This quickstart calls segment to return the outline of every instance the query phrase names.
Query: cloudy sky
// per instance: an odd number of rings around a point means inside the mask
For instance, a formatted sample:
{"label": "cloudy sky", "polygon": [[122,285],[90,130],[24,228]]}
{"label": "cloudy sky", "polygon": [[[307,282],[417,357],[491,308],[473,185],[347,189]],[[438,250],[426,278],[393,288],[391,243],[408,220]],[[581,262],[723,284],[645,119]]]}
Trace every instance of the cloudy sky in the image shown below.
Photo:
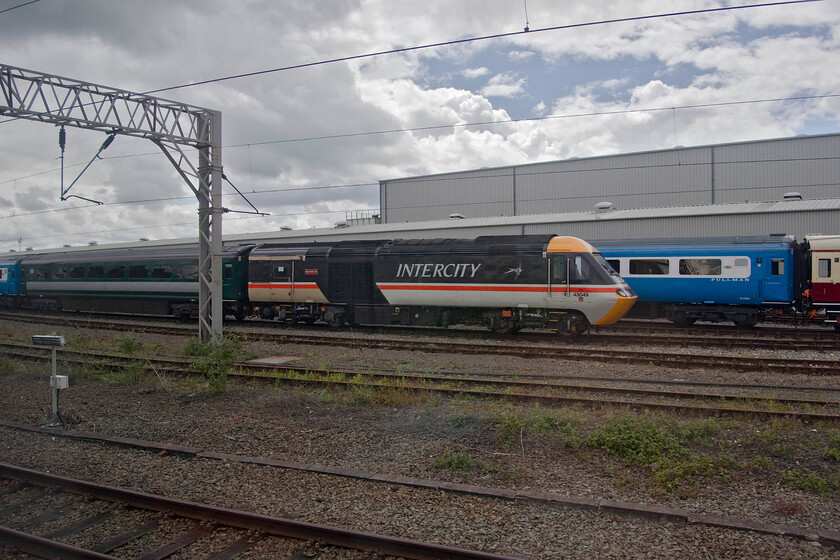
{"label": "cloudy sky", "polygon": [[[834,0],[657,17],[642,17],[752,5],[744,0],[564,0],[34,0],[0,0],[0,64],[141,92],[339,58],[503,34],[507,36],[311,66],[175,89],[158,96],[223,112],[223,172],[266,217],[237,213],[224,215],[225,234],[331,226],[350,212],[378,212],[378,181],[418,175],[589,156],[840,131],[840,0]],[[195,236],[197,229],[196,198],[163,155],[150,141],[119,136],[79,179],[71,193],[104,203],[98,207],[78,198],[60,202],[61,168],[58,129],[52,125],[0,117],[0,250]],[[65,187],[83,170],[106,137],[101,133],[68,127],[64,161]],[[226,185],[224,205],[237,211],[251,208]]]}

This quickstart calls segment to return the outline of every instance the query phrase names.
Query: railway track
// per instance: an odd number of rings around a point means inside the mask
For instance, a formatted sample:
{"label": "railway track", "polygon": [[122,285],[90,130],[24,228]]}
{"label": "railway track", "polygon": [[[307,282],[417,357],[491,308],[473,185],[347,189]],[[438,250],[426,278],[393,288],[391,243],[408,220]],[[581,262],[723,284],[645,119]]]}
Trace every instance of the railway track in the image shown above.
{"label": "railway track", "polygon": [[[652,345],[706,348],[826,351],[840,351],[840,337],[835,332],[816,328],[799,329],[771,327],[752,329],[740,329],[716,325],[704,325],[688,328],[680,328],[668,323],[630,320],[599,328],[598,332],[572,339],[558,339],[557,335],[535,332],[523,332],[511,337],[501,337],[480,329],[438,329],[418,327],[356,327],[337,331],[323,324],[324,336],[339,336],[349,332],[363,335],[367,333],[408,334],[414,336],[456,336],[462,339],[504,340],[525,343],[556,345],[562,342],[579,346],[595,346],[629,344],[637,344],[643,334],[645,344]],[[121,316],[65,314],[61,315],[27,315],[5,312],[0,314],[0,319],[30,322],[34,320],[41,324],[115,330],[131,330],[181,336],[195,336],[196,329],[172,318],[129,318]],[[247,321],[225,325],[227,332],[244,333],[251,337],[267,339],[278,336],[285,338],[296,336],[295,329],[289,330],[273,321]],[[265,330],[273,327],[283,328],[281,332]],[[306,327],[308,332],[312,332],[312,327]]]}
{"label": "railway track", "polygon": [[[580,345],[578,340],[564,344],[553,338],[551,342],[526,342],[521,339],[496,339],[476,341],[424,341],[413,338],[386,337],[382,336],[370,337],[363,333],[325,331],[321,333],[304,332],[293,329],[280,332],[240,328],[228,331],[245,334],[250,340],[261,340],[287,344],[345,346],[356,348],[376,348],[427,352],[515,356],[525,358],[542,358],[562,360],[655,365],[666,367],[721,369],[814,375],[840,375],[840,361],[833,359],[800,359],[773,357],[728,356],[658,351],[638,351],[627,348],[608,348],[603,346],[612,338],[599,337],[587,339],[587,343]],[[192,336],[195,330],[189,327],[146,322],[89,319],[72,321],[71,326],[141,332],[178,336]],[[668,337],[670,346],[683,346],[680,338]],[[645,335],[645,344],[656,344],[655,339]],[[704,337],[707,344],[710,337]]]}
{"label": "railway track", "polygon": [[[747,385],[634,379],[620,380],[603,378],[545,375],[539,379],[472,373],[387,372],[383,371],[337,369],[316,369],[268,360],[237,364],[229,376],[238,378],[335,387],[434,393],[460,397],[489,398],[517,402],[529,402],[554,407],[572,404],[590,406],[613,406],[709,416],[738,415],[765,417],[794,418],[807,422],[822,421],[840,421],[840,388],[802,387],[775,385]],[[120,368],[131,362],[138,363],[138,357],[63,350],[60,357],[65,363],[86,366],[95,363],[102,367]],[[191,360],[178,358],[144,358],[142,363],[159,375],[170,374],[197,373]],[[45,360],[49,357],[43,350],[17,344],[1,343],[0,351],[11,358]]]}
{"label": "railway track", "polygon": [[[0,463],[0,518],[5,520],[0,528],[0,542],[24,552],[45,558],[75,558],[114,559],[127,556],[147,560],[162,559],[176,553],[188,558],[231,559],[257,546],[276,551],[286,558],[309,558],[305,551],[308,543],[321,543],[331,546],[409,559],[511,560],[510,557],[284,519],[168,498],[54,475]],[[298,551],[288,555],[279,551],[290,549]]]}
{"label": "railway track", "polygon": [[[93,484],[0,463],[0,508],[12,521],[0,528],[0,544],[11,544],[48,558],[113,558],[93,551],[93,556],[58,555],[58,551],[81,551],[78,541],[100,539],[94,548],[107,549],[126,538],[111,537],[107,543],[92,527],[101,526],[116,518],[122,518],[119,534],[131,537],[144,532],[185,521],[179,533],[171,531],[165,543],[158,541],[156,550],[169,555],[174,548],[194,546],[194,534],[205,535],[202,550],[213,550],[213,555],[193,553],[189,558],[231,558],[262,543],[275,552],[271,557],[279,557],[280,542],[291,542],[285,549],[300,550],[307,547],[298,541],[280,540],[291,527],[292,539],[304,538],[326,544],[346,539],[345,533],[355,536],[360,533],[339,530],[338,536],[328,527],[327,539],[317,533],[317,526],[292,522],[290,528],[283,519],[277,532],[271,530],[275,518],[211,507]],[[480,496],[489,500],[528,502],[596,512],[600,515],[629,517],[682,526],[700,525],[730,531],[790,537],[836,548],[840,547],[837,533],[829,529],[757,524],[747,519],[698,514],[671,508],[591,498],[573,497],[524,489],[518,491],[386,474],[355,469],[348,469],[269,458],[226,454],[198,448],[82,432],[60,432],[0,421],[3,428],[125,449],[178,455],[188,460],[211,460],[297,471],[331,477],[361,480],[374,485],[396,485],[431,491]],[[405,558],[491,558],[505,560],[509,557],[434,545],[430,555],[413,541],[387,538],[387,546],[374,549],[379,558],[403,543],[410,543],[412,548]],[[290,560],[303,560],[316,555],[295,553],[282,556]],[[363,534],[362,544],[374,544],[380,536]],[[83,499],[75,516],[67,510]],[[164,555],[149,552],[142,558],[158,558]],[[349,547],[363,549],[355,538]],[[71,521],[56,524],[55,519],[75,518]],[[132,523],[143,530],[126,530]],[[300,526],[311,531],[305,534],[297,531]],[[11,528],[12,523],[26,527]]]}

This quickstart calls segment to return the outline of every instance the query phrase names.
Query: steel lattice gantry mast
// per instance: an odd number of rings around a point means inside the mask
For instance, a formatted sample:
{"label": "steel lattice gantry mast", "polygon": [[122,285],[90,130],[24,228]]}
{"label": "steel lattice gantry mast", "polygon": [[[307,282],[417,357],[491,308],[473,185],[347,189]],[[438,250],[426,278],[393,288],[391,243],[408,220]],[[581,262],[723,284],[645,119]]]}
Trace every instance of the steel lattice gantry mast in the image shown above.
{"label": "steel lattice gantry mast", "polygon": [[[199,227],[199,335],[202,341],[218,340],[222,333],[223,314],[222,301],[222,203],[221,112],[145,95],[0,64],[0,115],[5,116],[149,139],[160,148],[195,194],[198,201]],[[189,146],[198,150],[198,167],[192,165],[183,150]]]}

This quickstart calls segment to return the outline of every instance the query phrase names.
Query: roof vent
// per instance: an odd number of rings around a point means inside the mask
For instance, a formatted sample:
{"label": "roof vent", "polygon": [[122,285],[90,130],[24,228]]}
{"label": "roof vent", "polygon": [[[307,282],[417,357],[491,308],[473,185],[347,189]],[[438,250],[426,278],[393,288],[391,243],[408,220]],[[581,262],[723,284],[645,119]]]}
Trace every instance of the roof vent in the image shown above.
{"label": "roof vent", "polygon": [[802,195],[798,192],[794,191],[790,192],[788,192],[783,195],[783,200],[801,200],[803,199]]}
{"label": "roof vent", "polygon": [[610,210],[613,209],[613,203],[608,201],[603,201],[596,204],[595,207],[599,212],[605,212]]}
{"label": "roof vent", "polygon": [[465,216],[463,214],[457,213],[453,213],[449,215],[449,219],[456,220],[466,219],[465,218]]}

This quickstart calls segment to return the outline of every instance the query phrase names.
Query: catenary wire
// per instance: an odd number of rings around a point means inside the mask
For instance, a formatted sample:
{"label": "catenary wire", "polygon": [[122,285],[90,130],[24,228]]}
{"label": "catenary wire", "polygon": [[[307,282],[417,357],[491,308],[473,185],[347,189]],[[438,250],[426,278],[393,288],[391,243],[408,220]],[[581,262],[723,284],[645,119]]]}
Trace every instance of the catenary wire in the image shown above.
{"label": "catenary wire", "polygon": [[0,14],[3,14],[19,8],[25,7],[25,6],[36,3],[37,2],[41,0],[30,0],[30,1],[14,6],[4,9],[0,10]]}
{"label": "catenary wire", "polygon": [[397,54],[495,39],[508,38],[545,32],[566,30],[612,24],[633,22],[674,17],[678,17],[757,8],[819,2],[824,0],[787,0],[789,1],[732,6],[673,12],[611,19],[555,26],[520,31],[495,34],[447,41],[380,51],[369,53],[336,58],[233,75],[151,90],[143,92],[145,95],[250,77],[341,62],[345,62],[393,54]]}

